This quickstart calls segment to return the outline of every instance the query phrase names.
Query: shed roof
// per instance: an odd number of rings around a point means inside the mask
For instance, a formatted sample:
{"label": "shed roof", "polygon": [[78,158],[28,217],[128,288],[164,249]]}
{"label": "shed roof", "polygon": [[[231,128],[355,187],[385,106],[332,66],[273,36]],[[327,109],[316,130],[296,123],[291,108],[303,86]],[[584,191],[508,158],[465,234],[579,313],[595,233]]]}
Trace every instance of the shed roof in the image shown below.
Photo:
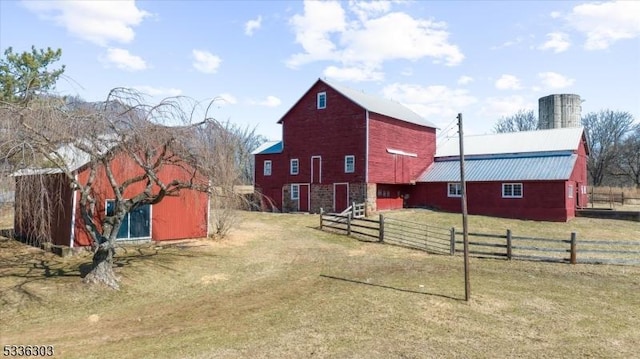
{"label": "shed roof", "polygon": [[[318,79],[355,103],[367,111],[376,113],[406,122],[432,128],[437,128],[435,125],[400,103],[392,100],[369,94],[335,83],[322,79]],[[282,124],[284,116],[277,122]]]}
{"label": "shed roof", "polygon": [[[584,130],[581,126],[572,128],[566,128],[528,131],[481,135],[472,135],[464,137],[464,149],[465,157],[476,155],[487,155],[521,153],[563,151],[575,151],[579,146]],[[436,150],[436,157],[459,157],[459,141],[457,137],[444,139],[438,146]]]}
{"label": "shed roof", "polygon": [[[465,180],[470,182],[489,181],[516,181],[539,180],[566,180],[570,177],[577,158],[575,154],[560,155],[519,157],[488,158],[476,159],[465,159]],[[434,162],[417,180],[417,182],[460,182],[460,166],[458,160]]]}
{"label": "shed roof", "polygon": [[268,141],[263,144],[250,153],[254,155],[259,154],[270,154],[281,153],[283,148],[283,144],[282,141]]}
{"label": "shed roof", "polygon": [[[53,152],[53,158],[58,157],[69,172],[73,172],[79,169],[88,163],[91,159],[90,155],[76,146],[75,144],[70,143],[60,146],[57,150]],[[46,167],[42,168],[27,168],[19,170],[10,175],[16,177],[20,176],[37,175],[55,174],[64,172],[61,167]],[[99,146],[98,151],[100,153],[105,153],[113,148],[116,144],[115,135],[102,135],[96,143],[91,143],[86,141],[85,145],[92,146]]]}

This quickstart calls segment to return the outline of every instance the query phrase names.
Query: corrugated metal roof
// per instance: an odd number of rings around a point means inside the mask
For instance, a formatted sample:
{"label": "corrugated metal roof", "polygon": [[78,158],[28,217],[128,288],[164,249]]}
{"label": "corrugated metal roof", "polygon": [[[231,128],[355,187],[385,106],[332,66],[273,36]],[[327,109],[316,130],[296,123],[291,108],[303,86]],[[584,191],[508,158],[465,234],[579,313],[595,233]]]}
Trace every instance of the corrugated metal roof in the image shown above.
{"label": "corrugated metal roof", "polygon": [[[465,180],[472,182],[483,181],[515,181],[538,180],[564,180],[569,179],[578,155],[572,154],[561,156],[548,156],[478,159],[465,159]],[[453,182],[460,181],[460,166],[457,160],[435,162],[417,178],[417,182]]]}
{"label": "corrugated metal roof", "polygon": [[[482,135],[472,135],[464,137],[464,147],[465,157],[468,156],[490,154],[501,154],[535,152],[564,151],[573,151],[578,148],[583,132],[583,127],[576,127],[574,128],[566,128],[529,131]],[[440,157],[459,156],[459,144],[458,137],[442,139],[436,150],[436,157]]]}
{"label": "corrugated metal roof", "polygon": [[268,141],[263,144],[253,151],[252,154],[268,154],[281,153],[283,149],[283,142],[281,141]]}

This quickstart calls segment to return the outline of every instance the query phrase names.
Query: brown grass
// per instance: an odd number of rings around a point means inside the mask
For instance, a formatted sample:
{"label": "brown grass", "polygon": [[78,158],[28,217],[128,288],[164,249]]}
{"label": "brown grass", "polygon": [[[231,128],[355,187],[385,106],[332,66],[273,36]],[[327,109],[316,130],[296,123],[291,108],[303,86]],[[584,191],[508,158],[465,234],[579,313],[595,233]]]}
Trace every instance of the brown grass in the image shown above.
{"label": "brown grass", "polygon": [[[243,223],[225,241],[185,241],[130,247],[119,251],[117,272],[124,280],[119,292],[81,285],[79,274],[90,258],[84,255],[67,258],[56,257],[7,239],[0,239],[0,344],[54,344],[57,358],[305,358],[395,358],[594,357],[627,358],[637,355],[637,344],[640,340],[640,267],[574,265],[471,259],[472,301],[465,303],[461,257],[429,255],[419,251],[390,246],[359,242],[350,238],[317,231],[318,216],[256,213],[242,213]],[[594,220],[555,224],[473,218],[470,226],[500,226],[563,233],[573,225],[606,235],[608,227],[615,236],[638,227],[618,229],[620,222]],[[458,215],[429,214],[430,219],[455,224]]]}

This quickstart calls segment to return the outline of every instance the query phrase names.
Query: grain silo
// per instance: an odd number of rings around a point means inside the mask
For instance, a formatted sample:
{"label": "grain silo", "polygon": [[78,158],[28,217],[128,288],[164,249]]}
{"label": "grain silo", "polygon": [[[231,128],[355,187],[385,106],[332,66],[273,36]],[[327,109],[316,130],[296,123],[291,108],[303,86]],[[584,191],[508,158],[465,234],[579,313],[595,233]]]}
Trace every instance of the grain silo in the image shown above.
{"label": "grain silo", "polygon": [[582,101],[579,95],[573,94],[556,94],[543,97],[539,99],[539,129],[545,129],[575,127],[581,126],[581,105]]}

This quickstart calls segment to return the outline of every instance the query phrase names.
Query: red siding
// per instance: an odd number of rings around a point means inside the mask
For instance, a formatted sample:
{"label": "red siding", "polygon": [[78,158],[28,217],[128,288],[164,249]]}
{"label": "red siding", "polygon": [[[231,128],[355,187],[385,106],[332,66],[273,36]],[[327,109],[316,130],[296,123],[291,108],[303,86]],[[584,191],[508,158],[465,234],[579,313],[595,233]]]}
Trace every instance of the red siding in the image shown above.
{"label": "red siding", "polygon": [[[467,197],[468,213],[474,214],[508,218],[555,221],[567,221],[570,217],[566,207],[566,181],[530,181],[526,182],[510,181],[508,183],[523,183],[523,198],[502,198],[502,182],[467,182]],[[409,205],[414,206],[425,206],[451,212],[461,212],[461,199],[457,197],[448,197],[448,190],[447,183],[437,182],[439,183],[421,183],[415,186],[410,196]]]}
{"label": "red siding", "polygon": [[[393,119],[382,115],[371,113],[369,121],[369,183],[402,183],[407,184],[416,179],[433,161],[436,143],[435,136],[435,129],[421,126]],[[417,157],[389,154],[388,149],[400,150],[409,153],[416,153]]]}
{"label": "red siding", "polygon": [[[324,184],[365,182],[366,164],[366,111],[321,81],[317,81],[301,98],[282,119],[283,129],[283,152],[278,154],[255,155],[255,188],[273,201],[278,208],[282,210],[282,189],[285,184],[298,183],[320,183]],[[345,158],[348,154],[355,156],[355,172],[345,174]],[[326,108],[317,110],[317,94],[321,92],[326,92],[327,97]],[[296,176],[290,174],[290,159],[299,159],[299,172]],[[264,176],[264,169],[263,165],[265,160],[272,160],[272,176]],[[321,158],[319,163],[317,157]]]}
{"label": "red siding", "polygon": [[[176,239],[205,237],[208,232],[208,194],[192,190],[181,190],[179,197],[166,197],[159,203],[152,206],[151,213],[151,221],[152,239],[158,241]],[[99,169],[94,189],[97,200],[97,208],[99,219],[104,218],[106,201],[115,197],[106,177],[104,169]],[[142,171],[136,166],[130,166],[130,160],[125,156],[117,156],[112,162],[112,168],[116,178],[121,180],[138,174]],[[78,204],[76,211],[75,232],[75,246],[87,246],[91,243],[90,238],[83,225]],[[189,175],[185,170],[177,166],[166,165],[159,174],[160,179],[167,182],[174,179],[188,179]],[[145,183],[141,182],[130,186],[123,194],[126,199],[144,190]],[[78,178],[81,183],[86,183],[89,170],[79,172]],[[154,188],[154,192],[159,189]]]}
{"label": "red siding", "polygon": [[[570,206],[573,213],[570,217],[575,217],[575,209],[578,205],[581,207],[587,207],[588,203],[588,192],[586,188],[588,182],[587,167],[587,161],[588,157],[586,143],[583,135],[576,153],[578,157],[570,178],[574,185],[574,190],[575,192],[573,201],[574,205]],[[582,193],[580,186],[585,186],[585,193]]]}

